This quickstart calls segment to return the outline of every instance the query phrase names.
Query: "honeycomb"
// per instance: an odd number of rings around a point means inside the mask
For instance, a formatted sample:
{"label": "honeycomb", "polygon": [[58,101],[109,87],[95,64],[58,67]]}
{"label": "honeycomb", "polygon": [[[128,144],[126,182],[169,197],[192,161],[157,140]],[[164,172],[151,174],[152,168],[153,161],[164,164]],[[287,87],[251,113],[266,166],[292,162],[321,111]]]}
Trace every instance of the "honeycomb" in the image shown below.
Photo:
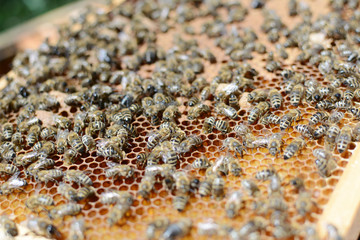
{"label": "honeycomb", "polygon": [[[198,193],[192,194],[188,204],[183,212],[178,212],[172,208],[172,203],[175,193],[167,191],[160,181],[156,183],[149,200],[137,198],[131,207],[131,213],[126,216],[123,223],[110,228],[106,221],[109,207],[100,203],[99,198],[100,194],[110,189],[126,190],[135,196],[145,171],[136,167],[136,154],[146,151],[147,135],[159,126],[152,126],[148,119],[141,115],[136,117],[133,123],[140,135],[129,140],[130,147],[121,163],[129,165],[136,169],[133,178],[106,179],[104,171],[107,167],[106,160],[94,151],[86,152],[73,164],[69,166],[63,165],[63,155],[54,155],[55,167],[63,170],[74,169],[91,172],[87,175],[92,179],[97,195],[81,202],[83,209],[77,218],[84,217],[87,226],[86,235],[88,239],[145,239],[146,224],[164,215],[175,221],[180,218],[189,217],[196,223],[205,221],[210,218],[238,229],[255,214],[247,209],[256,198],[244,196],[244,207],[235,219],[230,219],[225,216],[224,206],[227,199],[217,200],[210,197],[201,197]],[[307,140],[307,146],[295,157],[285,161],[282,156],[272,157],[266,148],[250,149],[245,152],[243,157],[237,159],[243,170],[243,174],[240,178],[230,175],[224,178],[226,183],[225,190],[226,194],[241,188],[241,180],[246,179],[253,179],[256,172],[272,165],[282,177],[284,197],[289,207],[288,213],[292,223],[298,226],[308,223],[316,223],[332,193],[356,147],[356,143],[351,143],[347,151],[341,154],[334,152],[338,167],[329,178],[322,178],[317,171],[312,153],[314,149],[323,147],[324,141],[320,140]],[[211,162],[225,154],[226,150],[221,150],[222,142],[226,137],[236,137],[234,132],[223,134],[217,131],[207,134],[202,133],[204,117],[193,120],[187,120],[187,99],[179,98],[181,116],[177,125],[189,135],[195,134],[202,138],[204,144],[192,151],[184,154],[176,167],[187,171],[192,175],[204,180],[205,171],[192,169],[191,165],[194,160],[205,154]],[[29,184],[22,191],[0,196],[0,207],[2,212],[14,216],[15,222],[20,223],[26,220],[32,213],[24,205],[25,200],[30,196],[40,193],[52,196],[57,206],[68,201],[57,192],[57,183],[51,182],[46,184],[37,182],[32,179],[27,179]],[[279,90],[284,98],[283,107],[273,112],[280,117],[290,109],[296,108],[289,103],[289,97],[284,93],[280,69],[272,73],[265,71],[266,55],[253,53],[254,58],[247,61],[260,73],[255,78],[255,87],[260,88],[275,88]],[[298,176],[302,177],[305,181],[306,188],[311,192],[317,207],[312,213],[303,217],[298,214],[294,206],[297,195],[292,187],[286,183],[291,179]],[[203,76],[210,80],[215,76],[222,65],[231,60],[225,53],[214,46],[213,40],[204,35],[195,35],[202,48],[209,48],[216,54],[217,64],[211,64],[206,61]],[[324,77],[315,66],[294,61],[297,49],[288,49],[289,59],[283,61],[281,67],[285,69],[293,67],[296,72],[304,73],[308,77],[314,78],[324,85],[328,84]],[[251,9],[243,22],[233,24],[241,29],[250,26],[257,32],[260,42],[264,43],[268,49],[275,49],[273,45],[267,42],[266,37],[260,29],[262,21],[261,11]],[[270,9],[275,9],[277,13],[290,28],[298,21],[299,17],[289,17],[283,6],[288,1],[279,1],[283,4],[273,1],[268,1],[265,6]],[[172,44],[171,40],[174,33],[181,32],[185,38],[192,38],[184,33],[181,25],[177,25],[167,33],[158,33],[157,43],[165,49],[169,49]],[[255,136],[263,136],[281,131],[278,126],[272,127],[259,124],[249,125]],[[60,100],[61,106],[56,113],[71,119],[78,109],[65,105],[61,100],[62,94],[55,92],[50,92]],[[313,19],[329,10],[327,4],[322,0],[308,2],[314,13]],[[299,107],[303,114],[299,124],[306,124],[312,113],[316,111],[314,107],[304,101]],[[290,127],[283,135],[284,148],[295,138],[301,135]],[[247,121],[246,105],[238,112],[239,118],[235,120],[227,119],[232,128],[239,123]],[[139,73],[144,78],[150,77],[154,69],[154,64],[141,66]],[[256,181],[261,191],[261,196],[266,197],[268,192],[268,181]],[[185,239],[208,239],[208,237],[199,236],[195,227]],[[341,122],[340,127],[353,123],[352,114],[346,113],[344,118]],[[66,235],[73,217],[66,216],[64,220],[65,226],[62,231]],[[46,123],[51,115],[38,110],[37,116]],[[198,30],[206,18],[189,22]],[[271,227],[263,231],[262,239],[271,238],[272,231]],[[17,113],[11,113],[7,115],[10,122],[16,123]],[[31,152],[31,148],[25,148],[16,154]],[[62,226],[61,220],[56,220],[55,225]],[[245,1],[244,5],[249,7],[250,1]],[[46,217],[46,213],[41,211],[40,216]],[[211,115],[216,116],[213,107]],[[72,187],[79,188],[75,183]]]}

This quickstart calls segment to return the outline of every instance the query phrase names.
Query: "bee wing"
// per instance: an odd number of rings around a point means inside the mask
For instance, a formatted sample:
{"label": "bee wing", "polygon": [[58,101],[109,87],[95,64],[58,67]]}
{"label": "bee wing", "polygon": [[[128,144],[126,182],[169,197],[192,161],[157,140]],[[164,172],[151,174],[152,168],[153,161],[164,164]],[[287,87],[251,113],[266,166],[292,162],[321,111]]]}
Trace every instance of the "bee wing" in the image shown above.
{"label": "bee wing", "polygon": [[19,175],[22,173],[19,171],[17,172],[11,176],[8,180],[9,181],[14,181],[14,180],[19,178]]}
{"label": "bee wing", "polygon": [[85,121],[86,117],[87,117],[87,113],[85,112],[79,112],[81,113],[77,113],[74,118],[75,120],[84,121]]}
{"label": "bee wing", "polygon": [[107,166],[110,168],[114,167],[118,165],[120,165],[114,162],[106,162]]}
{"label": "bee wing", "polygon": [[264,127],[261,131],[261,135],[262,134],[266,136],[269,136],[270,134],[270,138],[273,134],[271,134],[271,131],[269,129],[265,128]]}
{"label": "bee wing", "polygon": [[57,139],[62,138],[67,139],[68,133],[69,135],[69,130],[67,129],[63,130],[59,130],[57,133],[57,135],[56,139],[59,140]]}
{"label": "bee wing", "polygon": [[110,144],[110,139],[100,139],[96,144],[97,148],[101,148],[106,146],[106,145]]}
{"label": "bee wing", "polygon": [[235,92],[238,91],[239,87],[236,83],[232,83],[228,84],[222,88],[222,91],[226,93],[226,95],[230,95],[230,94]]}
{"label": "bee wing", "polygon": [[149,132],[149,134],[148,132],[146,136],[148,137],[153,136],[153,135],[158,133],[158,131],[157,130],[153,130]]}
{"label": "bee wing", "polygon": [[8,182],[9,186],[8,184],[9,188],[16,188],[21,187],[27,185],[27,181],[25,179],[15,178],[11,178],[6,182]]}

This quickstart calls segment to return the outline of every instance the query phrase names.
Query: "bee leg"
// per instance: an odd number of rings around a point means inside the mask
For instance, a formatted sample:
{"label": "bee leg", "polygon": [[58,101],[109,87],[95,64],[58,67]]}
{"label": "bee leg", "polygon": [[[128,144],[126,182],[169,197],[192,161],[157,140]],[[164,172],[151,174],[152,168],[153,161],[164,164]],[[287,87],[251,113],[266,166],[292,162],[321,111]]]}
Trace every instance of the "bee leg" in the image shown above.
{"label": "bee leg", "polygon": [[[50,212],[50,211],[43,206],[41,206],[42,212],[43,211],[47,212],[48,215]],[[41,209],[40,211],[37,211],[38,216],[40,212],[41,212]]]}

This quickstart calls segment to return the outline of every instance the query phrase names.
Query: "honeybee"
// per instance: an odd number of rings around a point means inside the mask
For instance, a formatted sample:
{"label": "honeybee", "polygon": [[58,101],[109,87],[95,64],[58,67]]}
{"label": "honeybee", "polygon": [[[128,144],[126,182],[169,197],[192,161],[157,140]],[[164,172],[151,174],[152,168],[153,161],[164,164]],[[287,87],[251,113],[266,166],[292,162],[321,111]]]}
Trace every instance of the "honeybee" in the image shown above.
{"label": "honeybee", "polygon": [[7,234],[6,235],[13,237],[16,237],[18,235],[18,231],[16,223],[10,219],[7,215],[3,214],[0,217],[0,226],[2,230],[3,231]]}
{"label": "honeybee", "polygon": [[53,199],[48,195],[40,194],[35,194],[37,195],[33,195],[26,200],[25,202],[25,206],[31,210],[34,211],[39,207],[49,206],[53,206],[55,204]]}
{"label": "honeybee", "polygon": [[212,188],[212,181],[209,179],[207,179],[201,182],[199,187],[199,191],[198,191],[201,197],[202,197],[210,195]]}
{"label": "honeybee", "polygon": [[338,136],[339,136],[340,132],[340,128],[337,124],[333,124],[329,126],[326,136],[326,142],[327,142],[331,144],[335,143]]}
{"label": "honeybee", "polygon": [[64,154],[63,156],[64,162],[66,165],[70,165],[74,163],[75,163],[76,159],[77,155],[78,157],[78,152],[72,148],[68,148],[70,149],[66,149]]}
{"label": "honeybee", "polygon": [[207,117],[209,118],[205,118],[204,122],[203,127],[202,129],[205,134],[210,133],[211,133],[215,124],[216,119],[214,118],[216,117]]}
{"label": "honeybee", "polygon": [[148,134],[147,147],[150,149],[154,148],[158,143],[163,141],[169,138],[170,138],[171,134],[171,129],[169,128],[162,128],[162,129],[155,131],[151,132]]}
{"label": "honeybee", "polygon": [[145,175],[142,179],[139,188],[138,195],[139,195],[144,198],[147,199],[149,198],[150,193],[154,186],[155,180],[153,176],[149,176]]}
{"label": "honeybee", "polygon": [[15,166],[11,164],[1,163],[0,164],[0,175],[8,174],[9,175],[13,175],[19,173],[19,169]]}
{"label": "honeybee", "polygon": [[306,226],[305,229],[305,235],[306,239],[311,240],[318,240],[320,239],[317,232],[313,226]]}
{"label": "honeybee", "polygon": [[232,93],[233,94],[230,94],[228,102],[229,102],[229,106],[235,109],[236,110],[238,110],[240,108],[239,103],[238,96],[237,98],[236,94]]}
{"label": "honeybee", "polygon": [[55,161],[53,159],[49,158],[41,158],[36,162],[35,162],[28,166],[28,167],[25,172],[27,174],[33,175],[34,177],[38,171],[52,167],[55,165]]}
{"label": "honeybee", "polygon": [[228,121],[224,120],[216,120],[214,125],[216,129],[224,134],[228,133],[230,130],[229,124]]}
{"label": "honeybee", "polygon": [[281,93],[276,89],[272,89],[269,91],[269,95],[271,106],[272,108],[279,109],[281,107],[283,98],[282,97]]}
{"label": "honeybee", "polygon": [[294,106],[298,106],[304,94],[304,86],[302,84],[298,84],[294,86],[294,87],[290,93],[290,103]]}
{"label": "honeybee", "polygon": [[62,182],[61,182],[57,188],[57,192],[59,193],[67,199],[71,201],[76,201],[80,200],[78,198],[76,189],[75,189],[69,185]]}
{"label": "honeybee", "polygon": [[200,93],[200,97],[202,101],[208,100],[209,99],[211,95],[210,86],[207,86],[203,88]]}
{"label": "honeybee", "polygon": [[193,107],[199,103],[201,101],[196,97],[191,97],[188,102],[188,106]]}
{"label": "honeybee", "polygon": [[84,146],[85,144],[86,149],[89,151],[94,150],[95,148],[95,141],[92,136],[88,135],[83,135],[82,138],[82,142]]}
{"label": "honeybee", "polygon": [[348,146],[352,139],[352,128],[348,126],[344,126],[340,131],[340,133],[337,137],[336,139],[337,147],[338,152],[341,153],[347,150]]}
{"label": "honeybee", "polygon": [[189,233],[192,226],[192,222],[191,219],[187,218],[183,218],[174,223],[171,223],[165,230],[162,234],[161,237],[161,239],[168,240],[179,238],[180,238],[187,235]]}
{"label": "honeybee", "polygon": [[253,148],[266,147],[268,146],[269,140],[267,137],[254,137],[256,136],[251,133],[247,133],[243,138],[243,143],[245,147],[253,149]]}
{"label": "honeybee", "polygon": [[95,189],[95,188],[87,186],[80,188],[77,193],[77,200],[82,201],[80,200],[86,199],[91,196],[95,195],[96,190]]}
{"label": "honeybee", "polygon": [[212,186],[212,196],[218,199],[222,198],[224,195],[224,190],[225,182],[222,177],[217,177],[213,179]]}
{"label": "honeybee", "polygon": [[228,171],[234,176],[239,177],[242,173],[242,169],[240,165],[236,159],[229,155],[229,156],[226,157],[227,164],[228,168]]}
{"label": "honeybee", "polygon": [[21,145],[22,147],[23,141],[23,137],[21,133],[20,132],[16,132],[12,135],[11,142],[17,147],[17,151],[20,150]]}
{"label": "honeybee", "polygon": [[148,155],[148,153],[144,152],[140,153],[136,156],[136,165],[139,167],[144,167],[146,164],[147,159]]}
{"label": "honeybee", "polygon": [[12,136],[14,132],[14,129],[12,124],[10,123],[5,123],[3,126],[3,136],[4,140],[8,141],[11,140]]}
{"label": "honeybee", "polygon": [[181,114],[178,109],[178,107],[174,105],[171,105],[169,106],[164,110],[162,118],[165,121],[175,121],[175,119],[179,117]]}
{"label": "honeybee", "polygon": [[280,152],[282,145],[282,135],[278,133],[277,133],[270,135],[269,140],[267,146],[271,155],[275,156]]}
{"label": "honeybee", "polygon": [[249,127],[249,126],[246,125],[242,123],[239,124],[234,127],[234,132],[237,133],[235,134],[239,136],[243,136],[245,135],[251,131]]}
{"label": "honeybee", "polygon": [[74,132],[78,133],[78,134],[84,129],[85,125],[85,119],[87,118],[87,114],[83,112],[79,112],[81,113],[77,113],[74,118],[74,126],[73,128]]}
{"label": "honeybee", "polygon": [[130,135],[134,137],[135,137],[139,134],[138,133],[134,125],[130,123],[126,123],[122,125],[128,132],[129,134]]}
{"label": "honeybee", "polygon": [[343,239],[338,231],[338,230],[335,226],[331,224],[327,224],[326,229],[327,229],[328,237],[327,235],[328,239],[340,240]]}
{"label": "honeybee", "polygon": [[291,126],[292,123],[299,119],[301,115],[301,111],[298,109],[291,109],[288,113],[283,116],[280,121],[280,128],[282,131],[286,129]]}
{"label": "honeybee", "polygon": [[325,110],[331,110],[335,108],[334,104],[329,100],[326,99],[326,100],[319,101],[316,105],[315,107],[316,109]]}
{"label": "honeybee", "polygon": [[67,129],[65,130],[59,130],[57,136],[57,140],[56,145],[57,143],[56,149],[57,147],[57,151],[59,154],[63,154],[67,145],[67,136],[69,132]]}
{"label": "honeybee", "polygon": [[223,144],[222,149],[227,148],[235,153],[235,155],[236,157],[239,153],[242,158],[243,154],[243,150],[244,150],[243,146],[240,141],[234,138],[230,137],[227,137],[223,142]]}
{"label": "honeybee", "polygon": [[82,99],[79,95],[73,94],[68,95],[64,100],[64,103],[70,106],[80,106],[81,104]]}
{"label": "honeybee", "polygon": [[146,236],[148,240],[151,240],[155,238],[156,231],[163,229],[164,229],[170,224],[170,220],[168,218],[164,217],[160,218],[158,218],[154,220],[155,221],[149,223],[147,228],[146,231]]}
{"label": "honeybee", "polygon": [[249,103],[265,101],[268,97],[269,95],[269,91],[266,89],[256,89],[252,91],[247,95],[247,100]]}
{"label": "honeybee", "polygon": [[272,167],[256,172],[255,177],[257,180],[262,180],[264,181],[269,179],[271,179],[269,178],[278,173],[276,171],[273,167]]}
{"label": "honeybee", "polygon": [[328,125],[323,124],[314,129],[313,135],[314,139],[317,139],[325,135],[328,129]]}
{"label": "honeybee", "polygon": [[288,69],[284,69],[281,73],[281,76],[286,80],[288,80],[295,75],[295,72],[292,70]]}
{"label": "honeybee", "polygon": [[328,119],[329,119],[329,114],[326,112],[321,111],[320,113],[319,111],[315,113],[310,117],[309,121],[309,125],[315,125],[320,122],[325,121]]}
{"label": "honeybee", "polygon": [[190,179],[186,173],[184,172],[175,172],[173,176],[175,180],[175,185],[178,193],[185,194],[186,194],[189,192],[190,188],[190,183],[191,183]]}
{"label": "honeybee", "polygon": [[27,227],[34,233],[37,235],[45,237],[51,239],[55,239],[59,240],[62,239],[62,235],[61,234],[53,224],[50,220],[41,218],[36,218],[32,217],[34,218],[30,218],[27,223]]}
{"label": "honeybee", "polygon": [[116,124],[129,123],[131,122],[133,117],[132,114],[132,113],[129,108],[125,108],[123,109],[122,109],[118,112],[114,113],[111,117],[111,120]]}
{"label": "honeybee", "polygon": [[107,219],[108,224],[111,226],[113,226],[119,222],[126,214],[130,209],[130,207],[129,205],[119,204],[115,204],[109,211]]}
{"label": "honeybee", "polygon": [[290,184],[295,187],[295,188],[298,192],[301,191],[305,190],[304,180],[303,179],[299,177],[296,177],[290,180]]}
{"label": "honeybee", "polygon": [[179,145],[180,152],[184,153],[190,151],[191,148],[197,146],[201,145],[203,142],[201,138],[199,136],[195,135],[191,135],[189,136],[181,142],[180,147]]}
{"label": "honeybee", "polygon": [[49,170],[40,170],[40,171],[36,173],[35,178],[38,182],[39,181],[47,183],[49,181],[53,181],[57,182],[56,178],[57,179],[63,177],[64,173],[59,169],[53,169]]}
{"label": "honeybee", "polygon": [[[161,147],[164,151],[162,153],[162,159],[165,164],[169,164],[175,166],[178,162],[179,158],[177,150],[173,146],[169,141],[165,141],[167,142],[163,142]],[[168,143],[169,144],[164,144],[164,143]]]}
{"label": "honeybee", "polygon": [[360,119],[360,109],[356,107],[350,107],[348,110],[351,112],[356,119]]}
{"label": "honeybee", "polygon": [[240,238],[243,237],[248,236],[250,233],[258,231],[264,229],[266,225],[266,221],[263,218],[259,217],[255,217],[245,223],[238,231]]}
{"label": "honeybee", "polygon": [[34,125],[30,127],[28,134],[26,137],[26,141],[28,146],[32,147],[38,140],[41,129],[39,125]]}
{"label": "honeybee", "polygon": [[26,180],[18,177],[20,173],[20,171],[12,176],[4,183],[0,186],[0,195],[7,195],[11,193],[15,190],[18,189],[18,190],[22,190],[22,187],[24,187],[28,184]]}
{"label": "honeybee", "polygon": [[104,204],[119,204],[131,206],[134,200],[134,199],[133,195],[125,191],[111,190],[112,191],[104,192],[102,193],[100,197],[100,202]]}
{"label": "honeybee", "polygon": [[107,163],[110,168],[106,169],[105,172],[105,176],[109,178],[122,177],[128,178],[133,176],[134,172],[134,170],[131,166],[127,165],[123,165],[112,163]]}
{"label": "honeybee", "polygon": [[334,169],[337,167],[336,163],[332,158],[328,159],[322,158],[320,157],[315,160],[315,164],[321,176],[325,177],[329,177]]}
{"label": "honeybee", "polygon": [[248,122],[249,124],[253,124],[263,115],[270,109],[270,104],[268,102],[262,101],[264,102],[260,102],[252,109],[251,109],[248,115]]}
{"label": "honeybee", "polygon": [[40,150],[45,142],[46,141],[39,141],[35,143],[32,148],[34,152],[35,150],[36,152]]}
{"label": "honeybee", "polygon": [[61,116],[57,115],[54,115],[53,120],[55,124],[56,127],[58,128],[65,129],[69,129],[71,125],[71,121],[66,117]]}
{"label": "honeybee", "polygon": [[83,218],[79,219],[77,219],[71,222],[70,227],[68,239],[71,240],[85,240],[85,232],[86,228],[85,226],[85,222]]}
{"label": "honeybee", "polygon": [[125,157],[125,152],[123,151],[115,144],[116,142],[111,139],[101,139],[101,140],[97,142],[97,154],[101,156],[103,156],[107,158],[122,159]]}
{"label": "honeybee", "polygon": [[183,195],[178,195],[173,198],[173,205],[174,209],[178,210],[176,211],[182,212],[185,208],[188,202],[189,198],[189,196]]}
{"label": "honeybee", "polygon": [[299,151],[306,146],[306,142],[305,142],[304,138],[300,137],[297,137],[287,146],[284,152],[284,160],[290,159],[292,157]]}
{"label": "honeybee", "polygon": [[331,113],[329,118],[328,121],[333,124],[338,123],[344,118],[344,114],[343,112],[335,111]]}
{"label": "honeybee", "polygon": [[280,124],[280,117],[274,114],[270,113],[265,115],[259,119],[259,123],[265,125],[273,124],[277,125]]}
{"label": "honeybee", "polygon": [[277,225],[274,229],[273,233],[273,237],[277,239],[291,238],[292,237],[295,235],[296,235],[297,231],[292,225],[288,223],[284,223],[284,224]]}
{"label": "honeybee", "polygon": [[277,44],[275,45],[277,53],[281,58],[286,59],[288,58],[288,53],[286,51],[284,46],[280,44]]}
{"label": "honeybee", "polygon": [[83,171],[77,170],[67,170],[65,173],[64,179],[62,179],[66,182],[75,182],[80,185],[81,184],[87,186],[92,185],[93,183],[90,177],[86,175]]}
{"label": "honeybee", "polygon": [[343,97],[346,102],[351,102],[353,99],[355,95],[354,96],[354,91],[349,89],[348,89],[344,91],[344,95]]}
{"label": "honeybee", "polygon": [[239,211],[242,207],[243,206],[242,201],[243,195],[241,191],[236,191],[232,193],[231,193],[225,205],[225,210],[227,217],[232,218],[233,218],[239,214]]}
{"label": "honeybee", "polygon": [[[280,69],[281,65],[279,62],[272,60],[273,61],[268,61],[265,67],[265,69],[269,72],[273,72],[279,69]],[[273,31],[271,32],[274,34],[277,32]],[[273,40],[275,40],[274,38]]]}
{"label": "honeybee", "polygon": [[313,138],[314,130],[308,125],[302,124],[300,124],[298,125],[294,128],[304,136],[304,137]]}
{"label": "honeybee", "polygon": [[190,108],[188,112],[188,118],[189,120],[193,120],[199,117],[203,114],[210,112],[210,107],[208,105],[201,103],[199,103],[195,105],[196,106]]}
{"label": "honeybee", "polygon": [[38,153],[36,152],[30,152],[23,154],[19,154],[15,159],[15,165],[18,166],[22,166],[24,167],[38,160]]}
{"label": "honeybee", "polygon": [[305,191],[301,191],[303,192],[300,192],[297,199],[295,203],[295,206],[298,212],[301,216],[304,216],[312,210],[314,206],[314,204],[311,198],[311,194]]}
{"label": "honeybee", "polygon": [[242,186],[251,196],[255,196],[259,193],[260,189],[258,187],[253,181],[245,179],[241,183]]}
{"label": "honeybee", "polygon": [[81,139],[77,133],[75,132],[71,132],[67,135],[67,139],[69,144],[72,148],[78,152],[83,153],[85,150],[84,146]]}
{"label": "honeybee", "polygon": [[66,203],[68,204],[59,205],[51,209],[49,213],[49,217],[52,219],[64,218],[66,216],[74,216],[80,213],[82,209],[82,205],[73,203]]}

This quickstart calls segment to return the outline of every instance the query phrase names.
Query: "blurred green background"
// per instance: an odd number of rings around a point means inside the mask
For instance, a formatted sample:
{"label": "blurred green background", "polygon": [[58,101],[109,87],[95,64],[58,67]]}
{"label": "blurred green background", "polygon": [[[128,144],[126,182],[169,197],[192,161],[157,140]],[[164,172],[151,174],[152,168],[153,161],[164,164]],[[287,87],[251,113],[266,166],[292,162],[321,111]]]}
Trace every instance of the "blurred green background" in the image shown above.
{"label": "blurred green background", "polygon": [[78,1],[76,0],[0,0],[0,33],[7,29],[24,22],[28,20],[44,13],[48,11],[56,8],[71,2]]}

